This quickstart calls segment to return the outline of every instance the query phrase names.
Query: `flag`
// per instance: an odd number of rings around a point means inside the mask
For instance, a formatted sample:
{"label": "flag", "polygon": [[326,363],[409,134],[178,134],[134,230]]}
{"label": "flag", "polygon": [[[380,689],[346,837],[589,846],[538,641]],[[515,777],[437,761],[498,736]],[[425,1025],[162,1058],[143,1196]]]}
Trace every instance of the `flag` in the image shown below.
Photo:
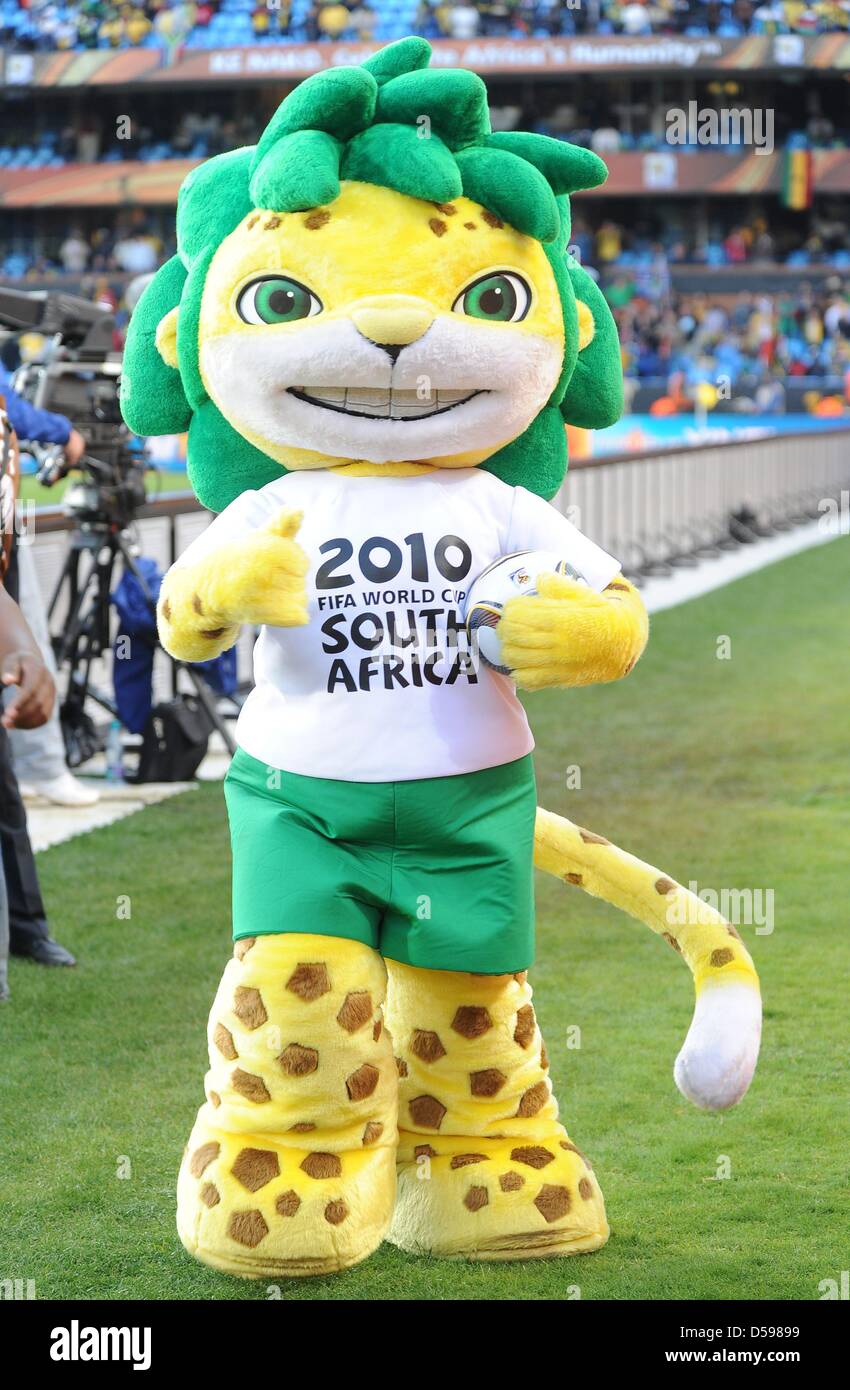
{"label": "flag", "polygon": [[813,155],[811,150],[803,149],[789,149],[785,150],[782,193],[782,203],[787,208],[795,210],[803,210],[811,207],[813,192]]}

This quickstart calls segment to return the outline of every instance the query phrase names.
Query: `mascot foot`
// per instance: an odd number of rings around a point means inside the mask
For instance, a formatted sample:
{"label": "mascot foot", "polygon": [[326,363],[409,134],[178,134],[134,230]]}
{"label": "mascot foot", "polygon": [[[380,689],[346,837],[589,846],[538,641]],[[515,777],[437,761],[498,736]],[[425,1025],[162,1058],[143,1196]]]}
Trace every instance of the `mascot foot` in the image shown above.
{"label": "mascot foot", "polygon": [[593,1172],[560,1123],[548,1075],[548,1064],[525,973],[497,976],[427,971],[388,961],[390,981],[386,1015],[398,1059],[400,1109],[399,1192],[389,1241],[408,1251],[472,1259],[524,1259],[580,1253],[598,1249],[609,1236],[603,1199]]}
{"label": "mascot foot", "polygon": [[178,1231],[185,1248],[204,1264],[243,1278],[268,1278],[315,1275],[340,1271],[368,1257],[382,1241],[391,1218],[395,1188],[395,1155],[391,1146],[338,1153],[312,1148],[296,1148],[271,1140],[267,1135],[230,1134],[207,1123],[201,1114],[191,1135],[178,1180]]}
{"label": "mascot foot", "polygon": [[357,1264],[380,1244],[390,1223],[395,1198],[396,1114],[397,1081],[390,1040],[382,1021],[387,971],[378,953],[358,942],[320,936],[284,934],[238,939],[213,1005],[208,1029],[210,1065],[206,1080],[207,1103],[201,1108],[185,1154],[178,1183],[178,1230],[185,1247],[202,1262],[241,1277],[268,1278],[329,1273]]}
{"label": "mascot foot", "polygon": [[516,1260],[571,1255],[597,1250],[609,1237],[603,1198],[590,1166],[559,1125],[550,1134],[529,1140],[505,1139],[436,1139],[414,1143],[405,1135],[399,1155],[399,1186],[394,1221],[387,1239],[404,1250],[448,1257],[485,1260]]}

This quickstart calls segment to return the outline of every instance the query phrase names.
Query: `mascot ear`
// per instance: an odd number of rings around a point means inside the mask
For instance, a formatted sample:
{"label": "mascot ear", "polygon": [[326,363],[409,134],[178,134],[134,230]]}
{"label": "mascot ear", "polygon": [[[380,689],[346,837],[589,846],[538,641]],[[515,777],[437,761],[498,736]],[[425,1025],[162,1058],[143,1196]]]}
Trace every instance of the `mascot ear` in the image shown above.
{"label": "mascot ear", "polygon": [[579,348],[576,366],[559,407],[565,423],[591,429],[605,428],[620,419],[623,407],[623,380],[620,347],[616,325],[606,300],[596,284],[571,256],[566,256],[566,265],[576,299],[579,329]]}
{"label": "mascot ear", "polygon": [[122,413],[129,428],[139,435],[153,435],[181,433],[188,429],[192,414],[176,364],[176,342],[171,342],[176,330],[177,307],[186,277],[186,270],[179,258],[174,257],[162,266],[139,300],[133,312],[127,336],[122,369],[120,400]]}
{"label": "mascot ear", "polygon": [[160,320],[155,333],[155,344],[160,356],[167,366],[178,369],[177,338],[178,308],[173,308]]}

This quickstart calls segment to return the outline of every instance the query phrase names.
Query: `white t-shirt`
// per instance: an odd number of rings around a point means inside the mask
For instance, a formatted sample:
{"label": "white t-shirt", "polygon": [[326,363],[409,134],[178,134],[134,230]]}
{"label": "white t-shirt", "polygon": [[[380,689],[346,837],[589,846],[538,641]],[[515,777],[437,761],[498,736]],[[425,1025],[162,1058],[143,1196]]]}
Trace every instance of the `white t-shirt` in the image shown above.
{"label": "white t-shirt", "polygon": [[562,553],[594,589],[602,590],[620,570],[619,563],[585,537],[551,505],[521,487],[511,488],[485,471],[474,469],[433,471],[406,478],[375,476],[360,477],[326,471],[297,471],[237,498],[181,556],[179,565],[192,564],[224,542],[244,537],[286,508],[305,512],[297,538],[310,560],[307,583],[309,624],[295,628],[262,628],[254,652],[255,685],[240,714],[235,737],[245,752],[272,767],[303,775],[350,781],[397,781],[466,773],[516,760],[534,748],[531,732],[512,680],[485,666],[470,648],[460,610],[471,581],[495,559],[518,550],[539,549]]}

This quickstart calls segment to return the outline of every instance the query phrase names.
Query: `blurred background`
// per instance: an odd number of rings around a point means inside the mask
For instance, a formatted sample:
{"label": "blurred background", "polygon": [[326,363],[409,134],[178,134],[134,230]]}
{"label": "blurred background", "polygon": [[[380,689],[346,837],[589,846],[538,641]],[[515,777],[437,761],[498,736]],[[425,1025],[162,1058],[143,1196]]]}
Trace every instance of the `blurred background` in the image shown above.
{"label": "blurred background", "polygon": [[[437,60],[476,68],[489,84],[495,128],[536,130],[594,147],[610,164],[608,185],[574,200],[574,253],[599,278],[619,321],[628,389],[626,419],[593,443],[596,451],[629,449],[732,430],[805,428],[850,413],[850,0],[823,3],[680,0],[452,4],[405,0],[324,4],[301,0],[111,3],[0,0],[4,77],[0,110],[0,279],[31,288],[58,284],[115,307],[118,346],[126,323],[125,286],[173,253],[175,193],[190,167],[209,156],[253,140],[294,81],[332,63],[356,61],[372,46],[415,31],[435,42]],[[730,130],[690,129],[672,143],[670,112],[741,114]],[[179,464],[181,445],[157,443],[159,461]]]}
{"label": "blurred background", "polygon": [[[154,646],[143,580],[155,596],[163,570],[207,520],[187,488],[184,438],[123,439],[116,401],[120,356],[130,312],[146,279],[174,250],[174,213],[179,184],[199,161],[255,140],[282,99],[301,79],[330,65],[360,61],[382,43],[416,32],[433,42],[435,63],[473,68],[488,84],[494,128],[535,130],[593,148],[608,161],[608,183],[573,199],[572,252],[602,287],[619,324],[626,389],[626,413],[606,431],[569,430],[571,470],[558,502],[621,561],[655,607],[688,597],[688,572],[698,571],[697,592],[742,571],[734,552],[753,548],[755,567],[825,526],[850,529],[847,453],[850,393],[850,1],[654,0],[511,0],[455,4],[429,0],[323,3],[319,0],[83,1],[0,0],[3,75],[0,126],[0,288],[46,293],[53,308],[0,327],[0,370],[26,397],[60,416],[22,456],[21,503],[39,507],[33,556],[64,689],[63,727],[70,765],[92,771],[113,742],[146,736],[153,702],[187,693],[219,702],[212,743],[220,748],[251,676],[251,633],[242,635],[236,671],[211,673],[211,685],[170,667],[161,651],[144,664],[142,701],[133,704],[105,660],[118,627],[134,620]],[[58,293],[102,307],[101,323],[66,323],[57,347]],[[88,564],[101,539],[123,537],[103,574]],[[146,574],[121,581],[128,555],[142,559]],[[155,759],[148,780],[162,780],[168,769]]]}

